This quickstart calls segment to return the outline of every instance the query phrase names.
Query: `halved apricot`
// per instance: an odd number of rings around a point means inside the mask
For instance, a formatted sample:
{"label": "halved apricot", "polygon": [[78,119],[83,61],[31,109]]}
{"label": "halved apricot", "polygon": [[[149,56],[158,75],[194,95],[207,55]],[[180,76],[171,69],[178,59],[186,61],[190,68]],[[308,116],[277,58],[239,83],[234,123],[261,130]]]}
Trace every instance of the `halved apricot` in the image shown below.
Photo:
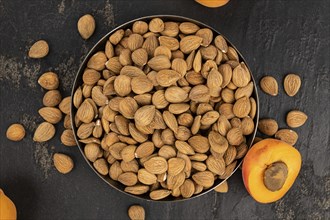
{"label": "halved apricot", "polygon": [[212,8],[220,7],[228,3],[230,1],[228,0],[195,0],[195,1],[204,6]]}
{"label": "halved apricot", "polygon": [[274,139],[265,139],[252,146],[246,155],[243,162],[242,171],[244,184],[247,190],[255,200],[261,203],[270,203],[278,200],[282,198],[292,186],[299,173],[301,166],[301,156],[298,150],[292,146],[282,141]]}
{"label": "halved apricot", "polygon": [[7,220],[15,220],[17,217],[16,207],[15,205],[10,198],[6,196],[2,190],[0,188],[0,219],[2,220],[6,219]]}

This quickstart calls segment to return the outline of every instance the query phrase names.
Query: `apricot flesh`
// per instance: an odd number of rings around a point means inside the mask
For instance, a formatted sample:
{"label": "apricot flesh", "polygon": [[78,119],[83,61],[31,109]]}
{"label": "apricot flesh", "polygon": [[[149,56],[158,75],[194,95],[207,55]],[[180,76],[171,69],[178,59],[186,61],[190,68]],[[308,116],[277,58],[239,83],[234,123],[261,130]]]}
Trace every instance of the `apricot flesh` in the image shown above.
{"label": "apricot flesh", "polygon": [[286,194],[293,184],[299,173],[301,166],[301,156],[298,150],[283,141],[269,138],[271,139],[265,139],[252,146],[243,160],[242,173],[244,185],[252,197],[257,201],[261,203],[270,203],[279,200]]}
{"label": "apricot flesh", "polygon": [[1,189],[0,190],[0,219],[3,220],[3,219],[10,220],[15,220],[17,216],[16,207],[14,203],[7,197]]}
{"label": "apricot flesh", "polygon": [[228,0],[194,0],[197,2],[202,5],[207,7],[212,8],[220,7],[228,3],[230,1]]}

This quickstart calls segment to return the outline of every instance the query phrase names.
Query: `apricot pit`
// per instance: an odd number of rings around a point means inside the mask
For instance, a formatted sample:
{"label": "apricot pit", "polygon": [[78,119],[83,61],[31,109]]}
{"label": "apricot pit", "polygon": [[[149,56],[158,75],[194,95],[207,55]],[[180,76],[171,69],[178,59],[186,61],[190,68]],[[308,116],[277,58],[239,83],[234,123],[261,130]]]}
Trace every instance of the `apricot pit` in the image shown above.
{"label": "apricot pit", "polygon": [[264,183],[267,188],[272,191],[276,191],[280,190],[283,186],[287,178],[288,172],[288,170],[286,164],[282,162],[276,162],[267,167],[264,173]]}

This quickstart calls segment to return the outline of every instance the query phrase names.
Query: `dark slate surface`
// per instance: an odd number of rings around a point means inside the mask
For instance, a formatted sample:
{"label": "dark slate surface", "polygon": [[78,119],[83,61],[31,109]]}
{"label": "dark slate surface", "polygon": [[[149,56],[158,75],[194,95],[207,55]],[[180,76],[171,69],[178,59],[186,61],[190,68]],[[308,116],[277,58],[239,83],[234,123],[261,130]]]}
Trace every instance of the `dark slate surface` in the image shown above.
{"label": "dark slate surface", "polygon": [[[330,4],[329,0],[232,0],[227,6],[216,9],[208,9],[197,4],[192,0],[129,0],[83,1],[73,0],[51,1],[31,0],[27,1],[13,0],[0,0],[0,182],[0,186],[16,202],[19,219],[127,219],[126,209],[131,205],[138,203],[146,208],[147,219],[329,219],[330,196],[329,129],[329,68]],[[279,96],[274,98],[260,92],[261,117],[273,117],[278,121],[280,127],[285,127],[285,114],[292,109],[298,109],[307,113],[309,118],[306,124],[296,130],[299,134],[299,140],[296,146],[303,156],[303,164],[301,172],[293,187],[284,198],[273,204],[265,205],[256,203],[248,194],[243,185],[240,170],[229,180],[230,192],[226,194],[219,194],[212,192],[204,196],[184,202],[172,203],[146,202],[129,197],[112,189],[96,176],[83,159],[77,148],[69,148],[60,144],[59,137],[63,128],[60,124],[55,138],[47,144],[35,144],[32,140],[32,135],[37,123],[42,121],[36,112],[42,105],[43,90],[36,84],[37,78],[45,71],[52,70],[60,74],[63,94],[69,95],[71,84],[81,61],[90,48],[106,33],[114,27],[131,19],[152,14],[173,14],[187,16],[203,22],[216,28],[232,41],[245,57],[258,81],[265,73],[274,76],[279,82]],[[79,17],[86,13],[94,14],[98,27],[92,38],[86,42],[82,40],[76,30],[76,23]],[[75,162],[75,169],[69,175],[59,175],[52,166],[51,157],[54,152],[64,152],[72,156]],[[283,77],[290,72],[299,73],[303,81],[301,90],[296,97],[290,98],[284,94],[282,85]],[[43,60],[29,60],[26,55],[29,46],[41,37],[50,43],[50,54]],[[27,130],[27,136],[22,142],[16,143],[8,141],[5,137],[6,128],[13,122],[23,123]]]}

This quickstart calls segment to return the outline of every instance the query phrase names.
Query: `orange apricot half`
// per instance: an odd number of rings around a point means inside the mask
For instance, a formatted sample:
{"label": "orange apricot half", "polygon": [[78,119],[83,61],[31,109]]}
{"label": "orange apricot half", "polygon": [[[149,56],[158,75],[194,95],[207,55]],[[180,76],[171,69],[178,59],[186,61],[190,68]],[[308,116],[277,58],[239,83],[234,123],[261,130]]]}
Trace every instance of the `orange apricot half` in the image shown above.
{"label": "orange apricot half", "polygon": [[252,197],[257,201],[261,203],[270,203],[279,200],[286,194],[293,184],[299,173],[302,161],[299,151],[292,146],[282,141],[269,138],[270,139],[265,139],[253,145],[246,155],[243,161],[242,174],[245,187]]}
{"label": "orange apricot half", "polygon": [[1,189],[0,190],[0,219],[3,220],[7,219],[14,220],[17,218],[16,207],[14,203],[7,197]]}
{"label": "orange apricot half", "polygon": [[228,0],[194,0],[197,2],[202,5],[207,7],[212,8],[220,7],[228,3],[230,1]]}

